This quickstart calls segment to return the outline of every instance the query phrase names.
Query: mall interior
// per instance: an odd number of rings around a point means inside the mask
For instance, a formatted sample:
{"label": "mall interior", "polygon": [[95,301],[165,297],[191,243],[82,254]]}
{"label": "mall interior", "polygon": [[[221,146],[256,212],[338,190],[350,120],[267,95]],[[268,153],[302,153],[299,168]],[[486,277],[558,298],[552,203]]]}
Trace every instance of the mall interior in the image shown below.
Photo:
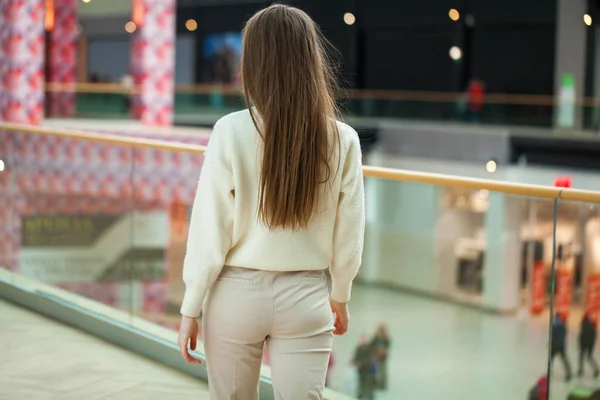
{"label": "mall interior", "polygon": [[[600,304],[600,0],[394,0],[290,0],[285,3],[305,10],[319,25],[332,46],[343,90],[338,97],[344,120],[359,133],[363,155],[366,198],[366,227],[363,259],[350,302],[351,321],[348,333],[335,337],[324,398],[330,400],[358,398],[357,351],[367,349],[381,326],[388,332],[387,356],[373,361],[374,399],[446,399],[451,400],[592,399],[600,385],[592,360],[600,360],[600,349],[593,349],[580,372],[584,326],[595,333]],[[243,26],[251,15],[274,2],[251,0],[0,0],[0,399],[209,399],[206,364],[189,365],[181,358],[176,342],[183,293],[182,268],[191,206],[213,124],[224,115],[247,107],[241,92],[240,65]],[[274,399],[268,355],[264,351],[259,398]],[[194,354],[205,359],[201,343]]]}

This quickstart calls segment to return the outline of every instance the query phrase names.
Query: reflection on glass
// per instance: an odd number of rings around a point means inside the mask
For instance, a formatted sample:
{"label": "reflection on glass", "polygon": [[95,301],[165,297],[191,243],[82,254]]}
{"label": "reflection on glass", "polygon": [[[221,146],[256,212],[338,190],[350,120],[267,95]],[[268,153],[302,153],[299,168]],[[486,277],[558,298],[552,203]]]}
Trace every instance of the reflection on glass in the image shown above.
{"label": "reflection on glass", "polygon": [[116,276],[129,274],[129,267],[127,263],[128,251],[131,246],[131,193],[130,186],[131,148],[97,142],[15,132],[10,132],[16,157],[9,164],[12,182],[9,201],[12,211],[15,260],[14,270],[20,276],[51,285],[124,310],[129,310],[129,288],[126,281],[119,280]]}
{"label": "reflection on glass", "polygon": [[[180,318],[179,310],[184,291],[182,276],[182,268],[187,238],[189,217],[202,164],[203,157],[197,154],[163,150],[136,148],[134,152],[135,163],[132,174],[133,206],[137,213],[137,217],[132,234],[132,241],[136,252],[135,259],[131,259],[129,279],[132,295],[131,304],[133,313],[160,325],[177,330]],[[194,137],[189,138],[193,143],[206,144],[206,138]],[[150,246],[153,250],[151,255],[148,251]]]}

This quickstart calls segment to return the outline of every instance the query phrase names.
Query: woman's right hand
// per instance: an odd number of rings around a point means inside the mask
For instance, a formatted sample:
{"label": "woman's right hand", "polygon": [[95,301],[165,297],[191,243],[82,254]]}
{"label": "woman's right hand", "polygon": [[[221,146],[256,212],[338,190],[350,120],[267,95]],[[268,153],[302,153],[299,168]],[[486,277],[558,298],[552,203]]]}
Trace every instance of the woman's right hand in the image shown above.
{"label": "woman's right hand", "polygon": [[188,348],[195,351],[197,344],[197,338],[199,331],[198,323],[196,319],[182,315],[178,338],[178,343],[181,354],[185,361],[191,364],[201,364],[200,360],[195,358],[189,353]]}
{"label": "woman's right hand", "polygon": [[347,332],[349,324],[349,314],[348,303],[341,303],[331,299],[330,301],[331,309],[335,315],[334,330],[334,335],[342,335]]}

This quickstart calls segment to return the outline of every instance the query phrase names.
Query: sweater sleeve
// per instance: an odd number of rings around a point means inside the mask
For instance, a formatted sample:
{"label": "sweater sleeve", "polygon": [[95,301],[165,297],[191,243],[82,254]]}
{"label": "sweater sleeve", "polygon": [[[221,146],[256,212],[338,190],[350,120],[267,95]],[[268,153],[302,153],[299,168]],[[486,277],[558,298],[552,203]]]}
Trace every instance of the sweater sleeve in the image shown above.
{"label": "sweater sleeve", "polygon": [[355,132],[344,162],[342,174],[342,182],[337,211],[334,231],[333,252],[333,260],[330,268],[332,280],[332,288],[331,295],[333,300],[340,302],[348,302],[350,298],[352,282],[358,272],[362,259],[365,223],[364,188],[362,169],[362,155],[358,136]]}
{"label": "sweater sleeve", "polygon": [[231,246],[232,238],[234,203],[234,188],[231,163],[227,158],[227,153],[221,137],[223,129],[218,121],[213,130],[205,155],[204,161],[197,188],[191,216],[187,246],[183,269],[183,278],[186,288],[180,312],[183,315],[196,318],[200,315],[204,299],[207,292],[219,275]]}

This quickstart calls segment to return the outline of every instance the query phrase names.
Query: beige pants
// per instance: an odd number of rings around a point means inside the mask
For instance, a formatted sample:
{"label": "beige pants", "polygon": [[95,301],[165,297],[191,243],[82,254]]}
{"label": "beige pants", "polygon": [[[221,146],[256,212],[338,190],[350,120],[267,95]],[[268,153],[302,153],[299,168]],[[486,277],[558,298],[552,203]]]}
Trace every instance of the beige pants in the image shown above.
{"label": "beige pants", "polygon": [[333,338],[333,317],[329,303],[329,298],[324,271],[282,272],[272,272],[230,267],[225,267],[209,292],[205,302],[203,316],[203,330],[210,394],[212,400],[258,400],[258,387],[263,348],[266,340],[271,364],[273,388],[276,400],[293,400],[322,399],[328,362]]}

